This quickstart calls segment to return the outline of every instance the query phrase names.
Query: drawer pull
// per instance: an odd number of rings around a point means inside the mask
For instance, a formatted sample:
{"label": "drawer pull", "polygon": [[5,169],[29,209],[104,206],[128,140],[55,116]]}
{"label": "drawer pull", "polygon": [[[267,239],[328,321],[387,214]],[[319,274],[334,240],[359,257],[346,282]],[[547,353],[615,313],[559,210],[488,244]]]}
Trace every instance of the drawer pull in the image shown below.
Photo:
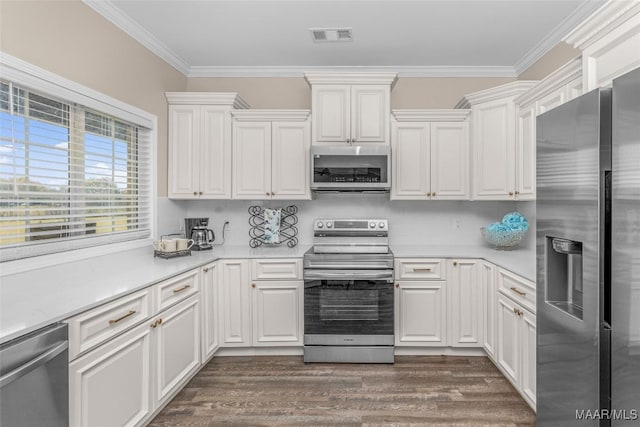
{"label": "drawer pull", "polygon": [[176,289],[175,290],[174,288],[173,293],[179,293],[184,291],[190,288],[192,286],[188,285],[186,285],[180,288]]}
{"label": "drawer pull", "polygon": [[109,320],[109,324],[114,324],[119,322],[131,316],[137,312],[134,310],[130,310],[129,312],[116,319]]}
{"label": "drawer pull", "polygon": [[413,272],[431,272],[431,268],[413,268]]}
{"label": "drawer pull", "polygon": [[514,287],[509,288],[514,292],[521,296],[526,296],[526,293]]}
{"label": "drawer pull", "polygon": [[152,328],[156,328],[158,326],[162,324],[162,319],[161,318],[157,319],[155,322],[154,321],[151,325]]}

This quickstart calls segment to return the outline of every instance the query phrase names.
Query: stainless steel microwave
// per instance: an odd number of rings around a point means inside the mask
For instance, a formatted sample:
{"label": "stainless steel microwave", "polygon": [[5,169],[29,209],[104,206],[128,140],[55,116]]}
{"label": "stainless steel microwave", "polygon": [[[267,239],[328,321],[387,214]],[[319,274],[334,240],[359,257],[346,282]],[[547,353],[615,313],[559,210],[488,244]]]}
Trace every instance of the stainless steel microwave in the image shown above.
{"label": "stainless steel microwave", "polygon": [[345,145],[315,145],[311,147],[311,191],[343,191],[347,192],[370,191],[389,191],[391,186],[390,181],[391,177],[390,168],[390,148],[387,144]]}

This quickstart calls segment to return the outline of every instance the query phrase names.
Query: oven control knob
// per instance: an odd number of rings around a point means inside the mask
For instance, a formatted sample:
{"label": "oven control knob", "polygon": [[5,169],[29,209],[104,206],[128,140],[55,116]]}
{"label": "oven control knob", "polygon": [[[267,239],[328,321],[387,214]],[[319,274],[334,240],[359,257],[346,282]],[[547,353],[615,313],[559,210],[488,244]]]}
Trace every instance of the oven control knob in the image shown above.
{"label": "oven control knob", "polygon": [[371,227],[369,228],[375,228],[376,226],[375,222],[370,222],[369,226]]}
{"label": "oven control knob", "polygon": [[326,222],[326,227],[328,228],[332,228],[332,225],[334,225],[330,222]]}
{"label": "oven control knob", "polygon": [[316,225],[317,228],[323,228],[323,223],[321,222],[317,222]]}
{"label": "oven control knob", "polygon": [[379,228],[383,228],[385,227],[385,223],[383,222],[379,222],[378,225]]}

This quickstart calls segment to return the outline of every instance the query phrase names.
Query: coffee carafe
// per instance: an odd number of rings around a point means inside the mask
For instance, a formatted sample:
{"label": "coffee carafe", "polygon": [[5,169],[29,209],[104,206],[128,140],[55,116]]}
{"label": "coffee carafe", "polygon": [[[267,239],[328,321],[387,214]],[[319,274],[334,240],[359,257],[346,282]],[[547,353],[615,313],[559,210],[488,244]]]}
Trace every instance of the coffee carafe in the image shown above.
{"label": "coffee carafe", "polygon": [[185,218],[185,231],[187,236],[194,240],[194,243],[191,249],[194,250],[209,250],[213,248],[211,244],[215,240],[214,231],[208,228],[208,218]]}

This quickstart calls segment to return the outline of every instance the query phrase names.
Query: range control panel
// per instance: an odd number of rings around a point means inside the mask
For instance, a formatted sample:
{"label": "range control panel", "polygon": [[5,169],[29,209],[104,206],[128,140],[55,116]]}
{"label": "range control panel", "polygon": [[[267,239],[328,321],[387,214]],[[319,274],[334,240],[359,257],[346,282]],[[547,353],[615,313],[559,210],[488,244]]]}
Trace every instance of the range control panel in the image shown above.
{"label": "range control panel", "polygon": [[345,231],[388,231],[388,219],[326,219],[322,218],[314,220],[314,231],[340,230]]}

